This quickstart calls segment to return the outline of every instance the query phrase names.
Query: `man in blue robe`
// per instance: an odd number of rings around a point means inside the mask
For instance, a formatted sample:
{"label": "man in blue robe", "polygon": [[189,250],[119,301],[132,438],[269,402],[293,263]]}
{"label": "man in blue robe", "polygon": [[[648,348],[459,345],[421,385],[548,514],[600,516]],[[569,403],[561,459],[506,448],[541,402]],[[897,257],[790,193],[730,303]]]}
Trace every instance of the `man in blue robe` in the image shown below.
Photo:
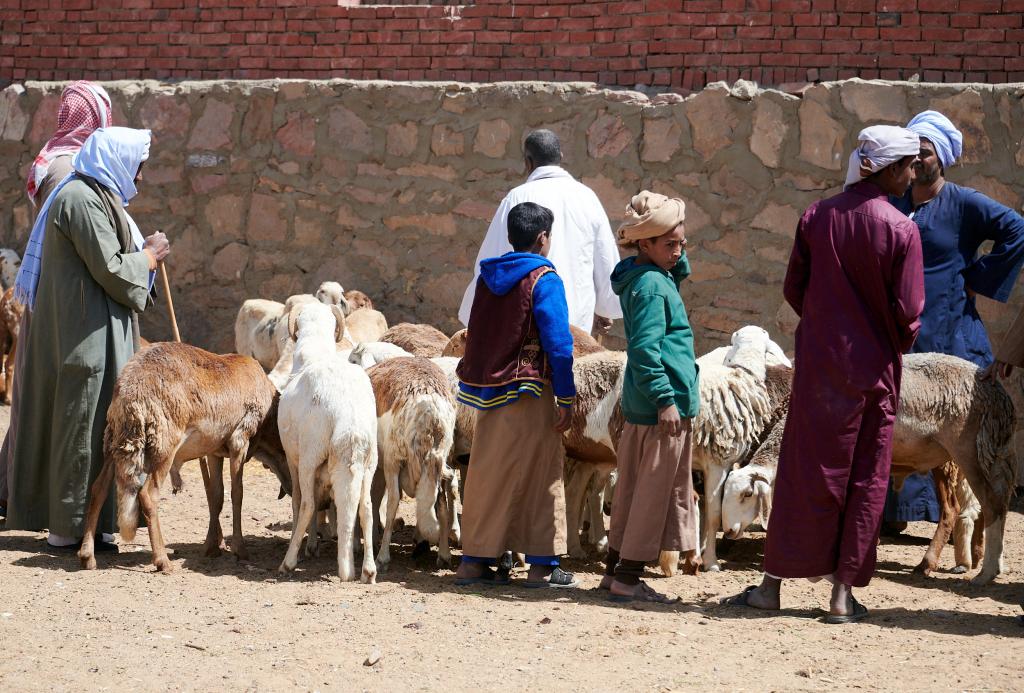
{"label": "man in blue robe", "polygon": [[[944,178],[944,172],[961,156],[963,136],[948,118],[935,111],[924,111],[913,118],[906,127],[921,137],[921,150],[915,166],[915,182],[903,197],[891,199],[892,204],[912,218],[920,230],[924,259],[926,302],[920,332],[911,352],[936,352],[958,356],[985,368],[993,361],[990,343],[975,304],[975,295],[1006,303],[1024,261],[1024,218],[1011,209],[972,189],[951,183]],[[891,491],[884,515],[887,523],[921,520],[938,521],[939,509],[931,474],[909,476],[898,496]],[[978,254],[985,241],[993,241],[989,254]]]}

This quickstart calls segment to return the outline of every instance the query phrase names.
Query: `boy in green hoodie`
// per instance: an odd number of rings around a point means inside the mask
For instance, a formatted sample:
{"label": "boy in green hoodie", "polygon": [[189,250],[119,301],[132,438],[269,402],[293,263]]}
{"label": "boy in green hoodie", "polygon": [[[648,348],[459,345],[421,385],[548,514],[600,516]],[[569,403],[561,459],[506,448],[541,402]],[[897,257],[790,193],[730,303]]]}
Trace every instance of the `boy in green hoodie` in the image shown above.
{"label": "boy in green hoodie", "polygon": [[625,421],[617,448],[618,479],[613,500],[606,573],[600,587],[610,590],[613,601],[646,601],[666,603],[674,600],[653,590],[640,579],[646,563],[657,560],[660,551],[680,551],[692,572],[698,567],[696,522],[691,475],[692,442],[691,423],[699,408],[698,367],[695,360],[692,332],[679,291],[679,284],[690,272],[683,225],[685,206],[683,201],[644,191],[633,198],[625,222],[618,230],[619,245],[635,248],[638,254],[619,262],[612,275],[612,288],[620,298],[628,347],[621,406]]}

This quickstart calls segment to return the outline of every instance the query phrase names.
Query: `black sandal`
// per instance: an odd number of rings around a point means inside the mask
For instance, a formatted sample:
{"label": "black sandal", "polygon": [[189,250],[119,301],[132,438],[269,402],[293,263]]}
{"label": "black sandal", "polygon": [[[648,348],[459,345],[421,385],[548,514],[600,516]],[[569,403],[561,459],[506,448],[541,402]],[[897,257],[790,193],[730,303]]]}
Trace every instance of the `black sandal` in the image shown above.
{"label": "black sandal", "polygon": [[853,608],[853,612],[849,614],[829,614],[824,617],[823,621],[828,624],[841,624],[854,623],[863,619],[869,615],[868,609],[861,604],[851,595],[851,603]]}
{"label": "black sandal", "polygon": [[456,578],[454,584],[458,586],[486,585],[491,586],[501,586],[510,584],[510,579],[507,574],[501,573],[487,566],[485,570],[481,575],[473,577]]}

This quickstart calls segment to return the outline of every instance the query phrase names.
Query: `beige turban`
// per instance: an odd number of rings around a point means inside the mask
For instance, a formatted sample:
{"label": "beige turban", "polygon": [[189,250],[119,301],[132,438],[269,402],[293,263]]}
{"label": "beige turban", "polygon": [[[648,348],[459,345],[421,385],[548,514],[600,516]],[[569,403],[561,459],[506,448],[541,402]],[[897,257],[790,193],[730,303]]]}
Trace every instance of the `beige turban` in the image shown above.
{"label": "beige turban", "polygon": [[681,199],[671,198],[645,190],[633,197],[626,211],[625,220],[617,230],[618,245],[631,245],[641,239],[655,238],[668,232],[685,219],[685,204]]}

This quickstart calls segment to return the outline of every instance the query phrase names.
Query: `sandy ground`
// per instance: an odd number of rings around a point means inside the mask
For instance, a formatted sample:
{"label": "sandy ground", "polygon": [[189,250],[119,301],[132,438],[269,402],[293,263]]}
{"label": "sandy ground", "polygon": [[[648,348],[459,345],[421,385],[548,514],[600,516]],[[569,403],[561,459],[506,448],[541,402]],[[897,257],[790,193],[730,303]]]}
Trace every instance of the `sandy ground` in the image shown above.
{"label": "sandy ground", "polygon": [[[717,598],[757,581],[763,535],[756,534],[725,547],[723,573],[667,579],[650,576],[656,588],[682,596],[683,603],[672,607],[613,605],[597,591],[600,562],[566,562],[582,579],[582,589],[570,593],[516,588],[454,588],[451,571],[435,569],[432,557],[412,559],[408,528],[397,534],[391,570],[374,585],[338,582],[333,542],[327,542],[320,558],[302,561],[296,574],[280,579],[275,571],[284,553],[290,525],[290,502],[277,499],[277,482],[255,462],[248,466],[243,523],[252,560],[239,563],[228,553],[212,559],[202,557],[207,509],[197,465],[186,467],[184,492],[162,497],[161,514],[175,569],[169,576],[153,573],[145,529],[117,555],[100,554],[98,571],[80,572],[75,556],[47,552],[43,534],[0,531],[0,691],[119,690],[518,690],[666,690],[722,687],[732,690],[825,690],[855,688],[897,690],[1024,690],[1024,629],[1015,621],[1024,592],[1024,517],[1011,512],[1006,539],[1006,571],[992,586],[972,588],[963,577],[944,573],[926,579],[909,572],[922,556],[931,525],[912,525],[907,539],[880,547],[877,579],[857,596],[873,613],[868,622],[834,627],[820,622],[829,587],[798,581],[786,585],[781,613],[773,615],[717,605]],[[945,571],[953,566],[951,546],[942,557]],[[230,534],[230,502],[221,521]],[[6,428],[7,409],[0,407],[0,431]]]}

